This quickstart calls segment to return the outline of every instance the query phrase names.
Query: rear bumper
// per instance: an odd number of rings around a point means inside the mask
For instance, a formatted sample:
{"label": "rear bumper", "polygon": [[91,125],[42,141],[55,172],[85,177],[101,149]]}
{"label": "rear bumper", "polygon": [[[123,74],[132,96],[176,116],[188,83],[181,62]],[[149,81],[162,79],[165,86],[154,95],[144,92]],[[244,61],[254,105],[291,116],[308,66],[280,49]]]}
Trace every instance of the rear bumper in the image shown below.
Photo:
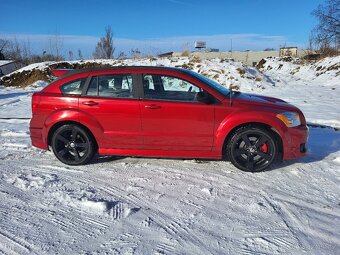
{"label": "rear bumper", "polygon": [[31,141],[33,146],[46,150],[48,149],[47,145],[44,141],[43,136],[43,130],[40,128],[34,128],[30,127],[30,135]]}
{"label": "rear bumper", "polygon": [[301,126],[293,128],[288,128],[286,139],[284,143],[284,150],[283,159],[285,160],[303,157],[304,156],[306,155],[307,149],[306,145],[308,140],[309,131],[307,126]]}

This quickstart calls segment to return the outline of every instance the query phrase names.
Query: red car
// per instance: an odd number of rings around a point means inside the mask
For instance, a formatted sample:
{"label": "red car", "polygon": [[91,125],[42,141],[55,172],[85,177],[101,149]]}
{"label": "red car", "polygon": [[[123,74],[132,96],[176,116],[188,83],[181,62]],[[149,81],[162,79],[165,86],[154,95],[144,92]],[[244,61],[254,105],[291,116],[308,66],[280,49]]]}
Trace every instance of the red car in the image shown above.
{"label": "red car", "polygon": [[42,149],[52,149],[55,155],[61,162],[71,165],[87,164],[97,152],[101,155],[114,155],[180,158],[229,159],[237,168],[247,171],[260,171],[267,168],[278,159],[291,159],[305,156],[308,131],[303,113],[297,108],[279,99],[254,95],[231,91],[211,80],[192,71],[176,68],[135,66],[131,67],[97,68],[77,70],[55,70],[54,73],[60,77],[41,91],[33,94],[32,101],[32,110],[33,114],[30,124],[30,134],[33,145]]}

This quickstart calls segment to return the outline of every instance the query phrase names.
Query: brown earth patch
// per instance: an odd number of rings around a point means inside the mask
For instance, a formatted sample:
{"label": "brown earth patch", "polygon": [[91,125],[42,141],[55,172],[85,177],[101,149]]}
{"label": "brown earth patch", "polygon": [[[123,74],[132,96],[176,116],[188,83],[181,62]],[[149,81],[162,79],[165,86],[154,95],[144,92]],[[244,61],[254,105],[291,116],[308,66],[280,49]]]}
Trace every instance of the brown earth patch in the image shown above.
{"label": "brown earth patch", "polygon": [[[38,69],[36,68],[31,70],[27,70],[20,72],[14,72],[10,74],[0,78],[0,84],[6,86],[26,87],[26,86],[30,85],[39,80],[51,81],[55,78],[50,70],[57,69],[81,69],[85,68],[106,67],[110,67],[111,65],[94,62],[84,62],[80,61],[75,63],[63,62],[58,62],[51,64],[47,66],[43,69]],[[118,65],[121,62],[117,62]]]}

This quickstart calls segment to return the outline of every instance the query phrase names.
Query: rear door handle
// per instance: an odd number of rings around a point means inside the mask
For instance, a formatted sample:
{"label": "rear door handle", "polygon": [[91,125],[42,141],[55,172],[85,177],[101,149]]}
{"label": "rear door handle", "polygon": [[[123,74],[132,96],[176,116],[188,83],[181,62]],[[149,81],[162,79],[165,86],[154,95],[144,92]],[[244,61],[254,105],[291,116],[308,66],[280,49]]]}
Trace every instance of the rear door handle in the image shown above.
{"label": "rear door handle", "polygon": [[161,107],[161,106],[153,104],[149,105],[145,105],[145,108],[150,109],[160,109]]}
{"label": "rear door handle", "polygon": [[89,106],[93,106],[98,105],[98,103],[94,101],[84,101],[82,104]]}

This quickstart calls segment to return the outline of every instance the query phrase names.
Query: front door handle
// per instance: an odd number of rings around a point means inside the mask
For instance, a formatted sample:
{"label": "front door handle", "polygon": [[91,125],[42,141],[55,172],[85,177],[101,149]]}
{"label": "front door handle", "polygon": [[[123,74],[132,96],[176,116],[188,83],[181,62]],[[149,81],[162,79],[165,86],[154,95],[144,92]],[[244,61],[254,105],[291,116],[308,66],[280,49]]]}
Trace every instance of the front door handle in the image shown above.
{"label": "front door handle", "polygon": [[82,104],[89,106],[93,106],[98,105],[98,103],[94,101],[84,101]]}
{"label": "front door handle", "polygon": [[145,108],[150,109],[160,109],[161,107],[161,106],[153,104],[149,105],[145,105]]}

